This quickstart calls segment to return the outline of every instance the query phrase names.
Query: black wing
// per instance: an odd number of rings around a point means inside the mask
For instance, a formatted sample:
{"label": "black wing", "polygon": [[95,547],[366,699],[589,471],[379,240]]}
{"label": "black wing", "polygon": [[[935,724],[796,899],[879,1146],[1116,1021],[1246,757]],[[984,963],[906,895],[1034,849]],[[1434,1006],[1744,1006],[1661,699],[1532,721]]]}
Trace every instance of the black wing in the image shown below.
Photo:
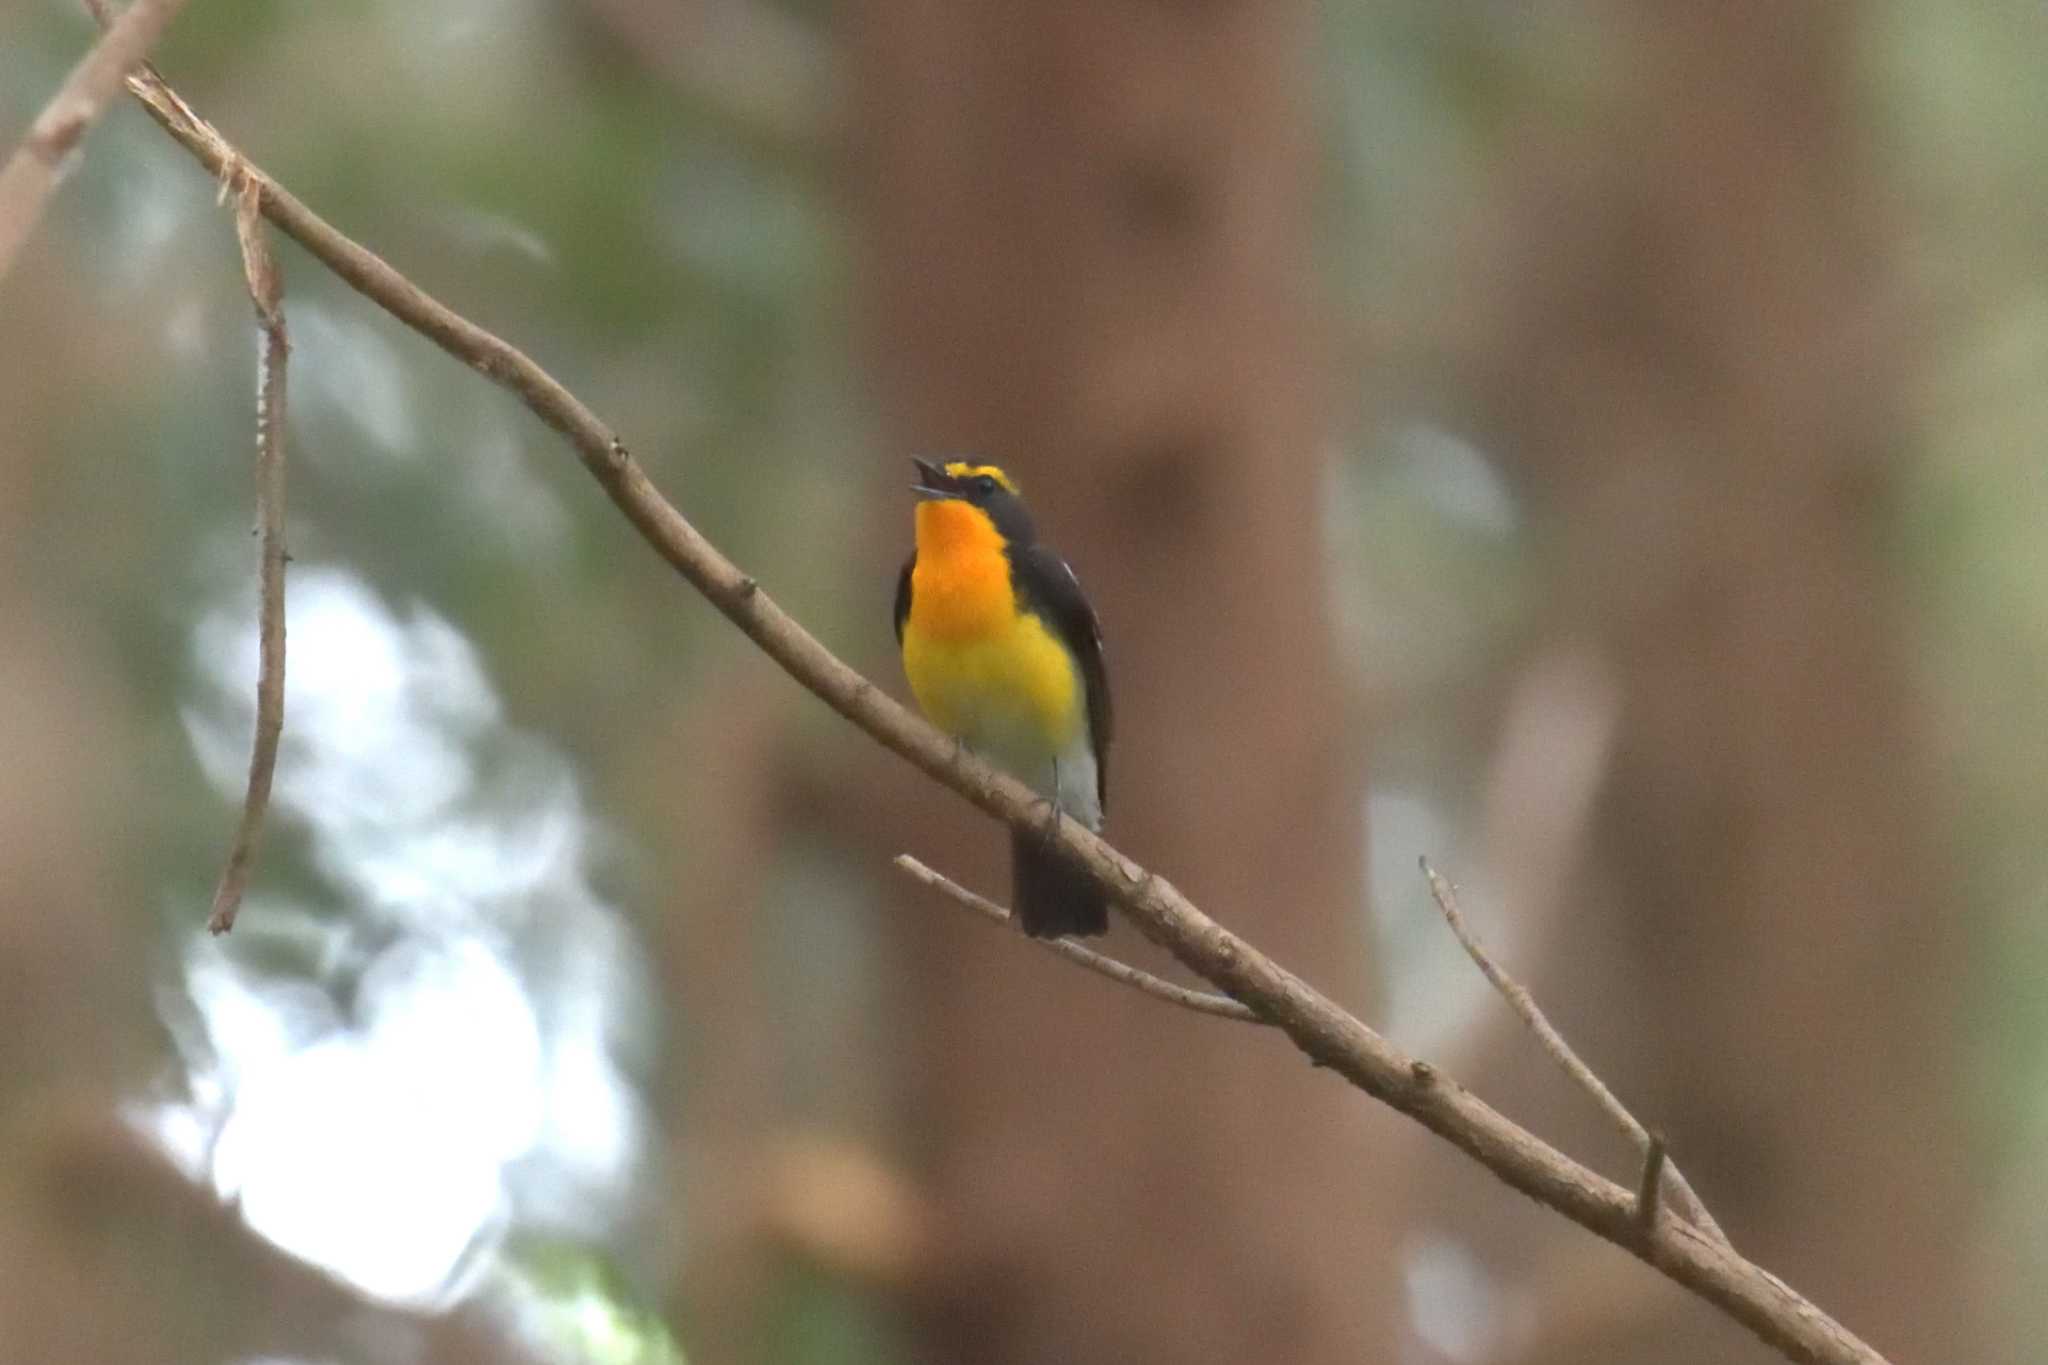
{"label": "black wing", "polygon": [[894,630],[899,647],[902,641],[903,630],[911,608],[912,578],[916,557],[914,552],[903,564],[898,580],[894,604]]}
{"label": "black wing", "polygon": [[[1035,544],[1011,551],[1015,581],[1026,606],[1045,618],[1078,659],[1085,688],[1091,737],[1097,762],[1098,797],[1106,812],[1107,758],[1112,736],[1112,711],[1100,624],[1071,567],[1057,554],[1044,546]],[[907,602],[908,566],[900,601]]]}

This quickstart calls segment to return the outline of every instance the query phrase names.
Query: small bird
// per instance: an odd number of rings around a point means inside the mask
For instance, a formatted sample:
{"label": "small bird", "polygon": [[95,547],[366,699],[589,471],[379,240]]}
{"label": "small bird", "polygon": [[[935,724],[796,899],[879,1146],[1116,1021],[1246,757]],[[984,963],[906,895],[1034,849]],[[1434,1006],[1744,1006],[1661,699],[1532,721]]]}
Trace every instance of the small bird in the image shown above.
{"label": "small bird", "polygon": [[[1055,822],[1064,813],[1099,831],[1104,813],[1111,710],[1099,623],[1072,570],[1059,555],[1037,543],[1033,523],[1013,481],[997,466],[954,462],[942,466],[917,459],[915,550],[900,572],[895,601],[895,627],[907,679],[922,711],[937,727],[1024,781],[1051,803]],[[1105,933],[1108,907],[1100,890],[1041,835],[1012,830],[1013,913],[1025,934],[1041,938]]]}

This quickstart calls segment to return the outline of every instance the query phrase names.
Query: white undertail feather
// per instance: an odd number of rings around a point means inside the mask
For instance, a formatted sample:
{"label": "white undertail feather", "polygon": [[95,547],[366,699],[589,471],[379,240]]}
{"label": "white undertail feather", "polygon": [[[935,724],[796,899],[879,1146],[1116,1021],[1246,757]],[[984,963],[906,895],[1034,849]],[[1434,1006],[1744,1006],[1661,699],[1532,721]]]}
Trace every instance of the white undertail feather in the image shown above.
{"label": "white undertail feather", "polygon": [[1049,793],[1061,811],[1079,820],[1091,830],[1099,831],[1104,820],[1100,801],[1097,762],[1085,726],[1081,734],[1060,757],[1057,764],[1057,790]]}

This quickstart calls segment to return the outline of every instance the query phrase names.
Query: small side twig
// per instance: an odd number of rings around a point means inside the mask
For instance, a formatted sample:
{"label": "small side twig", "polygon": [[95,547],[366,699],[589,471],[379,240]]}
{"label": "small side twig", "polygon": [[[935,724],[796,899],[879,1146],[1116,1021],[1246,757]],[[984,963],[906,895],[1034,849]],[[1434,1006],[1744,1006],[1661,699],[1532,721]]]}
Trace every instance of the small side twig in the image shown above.
{"label": "small side twig", "polygon": [[31,234],[74,149],[122,90],[124,76],[144,58],[187,0],[136,0],[85,54],[33,122],[25,138],[0,171],[0,278],[5,276],[23,243]]}
{"label": "small side twig", "polygon": [[[1260,1016],[1243,1004],[1224,995],[1204,992],[1177,985],[1066,938],[1032,940],[1054,953],[1089,970],[1153,996],[1192,1011],[1243,1022],[1262,1023]],[[958,884],[906,853],[895,858],[895,864],[914,879],[941,892],[958,904],[1002,925],[1011,922],[1010,912]]]}
{"label": "small side twig", "polygon": [[258,365],[256,484],[257,526],[260,542],[259,664],[255,728],[244,807],[207,923],[213,934],[227,933],[233,926],[242,900],[268,806],[283,720],[285,664],[285,553],[284,534],[285,472],[284,429],[289,345],[282,308],[282,279],[268,244],[257,184],[245,178],[236,188],[236,228],[247,286],[258,320],[261,337]]}
{"label": "small side twig", "polygon": [[1639,1230],[1645,1238],[1651,1235],[1655,1227],[1659,1206],[1659,1197],[1663,1173],[1667,1163],[1667,1148],[1662,1134],[1650,1129],[1649,1141],[1637,1187],[1634,1215]]}
{"label": "small side twig", "polygon": [[1659,1152],[1652,1161],[1653,1148],[1662,1146],[1583,1061],[1548,1020],[1529,992],[1494,962],[1462,915],[1454,888],[1425,857],[1418,860],[1437,907],[1475,965],[1531,1031],[1545,1051],[1643,1153],[1647,1171],[1668,1175],[1673,1199],[1683,1217],[1717,1241],[1728,1245],[1728,1238],[1668,1154]]}

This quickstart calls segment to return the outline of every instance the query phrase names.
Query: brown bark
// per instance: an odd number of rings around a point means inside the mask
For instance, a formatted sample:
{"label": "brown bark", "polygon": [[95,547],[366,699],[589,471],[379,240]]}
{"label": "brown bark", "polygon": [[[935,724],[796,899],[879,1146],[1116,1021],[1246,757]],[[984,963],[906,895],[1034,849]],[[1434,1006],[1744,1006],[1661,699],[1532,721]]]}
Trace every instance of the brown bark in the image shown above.
{"label": "brown bark", "polygon": [[[1615,669],[1624,695],[1615,767],[1593,825],[1586,879],[1533,987],[1592,1064],[1646,1122],[1661,1128],[1733,1240],[1898,1361],[1975,1358],[1962,1256],[1971,1225],[1968,1136],[1958,1108],[1958,967],[1971,926],[1945,896],[1898,588],[1884,553],[1903,355],[1883,328],[1884,247],[1850,121],[1856,11],[1831,5],[1645,5],[1621,23],[1627,80],[1602,118],[1528,132],[1511,145],[1481,277],[1495,290],[1463,355],[1474,394],[1556,546],[1555,633],[1594,643]],[[1535,1361],[1728,1361],[1766,1358],[1646,1281],[1566,1328],[1571,1309],[1543,1290]],[[1526,1064],[1527,1040],[1512,1037],[1474,1083],[1580,1153],[1615,1149],[1581,1100]],[[1513,1219],[1519,1235],[1494,1245],[1503,1275],[1530,1284],[1557,1258],[1539,1250],[1560,1231]],[[1586,1264],[1587,1283],[1629,1273],[1604,1256]]]}
{"label": "brown bark", "polygon": [[[867,320],[890,445],[906,454],[971,450],[1017,474],[1049,540],[1072,558],[1104,618],[1121,727],[1110,776],[1110,835],[1344,1001],[1362,1001],[1359,808],[1327,626],[1319,522],[1320,386],[1305,306],[1307,6],[877,2],[861,9],[854,37],[857,187],[864,215]],[[1366,1134],[1386,1124],[1246,1030],[1203,1023],[1049,963],[945,911],[902,916],[911,1107],[953,1271],[919,1322],[928,1358],[977,1361],[1254,1359],[1276,1362],[1373,1358],[1384,1343],[1388,1253],[1371,1215]],[[999,834],[919,790],[924,852],[983,887],[1000,887]]]}

